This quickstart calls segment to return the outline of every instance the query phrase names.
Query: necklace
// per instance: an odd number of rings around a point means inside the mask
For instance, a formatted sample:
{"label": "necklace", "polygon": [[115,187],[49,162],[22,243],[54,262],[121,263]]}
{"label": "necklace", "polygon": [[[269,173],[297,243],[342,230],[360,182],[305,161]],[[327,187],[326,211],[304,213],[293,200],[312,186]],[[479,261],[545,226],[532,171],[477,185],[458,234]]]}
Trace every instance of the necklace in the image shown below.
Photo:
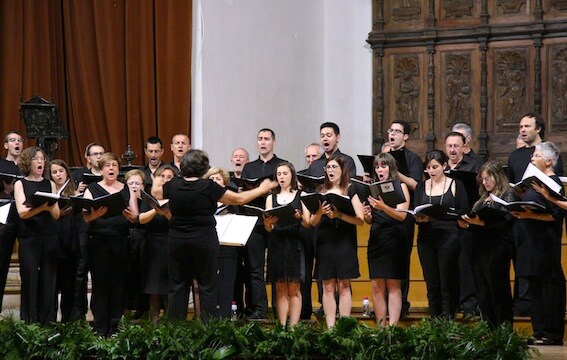
{"label": "necklace", "polygon": [[[441,196],[439,204],[442,205],[443,199],[445,193],[445,189],[447,177],[446,175],[443,182],[443,187]],[[429,201],[430,205],[432,202],[432,197],[433,181],[434,180],[430,179],[430,186]]]}

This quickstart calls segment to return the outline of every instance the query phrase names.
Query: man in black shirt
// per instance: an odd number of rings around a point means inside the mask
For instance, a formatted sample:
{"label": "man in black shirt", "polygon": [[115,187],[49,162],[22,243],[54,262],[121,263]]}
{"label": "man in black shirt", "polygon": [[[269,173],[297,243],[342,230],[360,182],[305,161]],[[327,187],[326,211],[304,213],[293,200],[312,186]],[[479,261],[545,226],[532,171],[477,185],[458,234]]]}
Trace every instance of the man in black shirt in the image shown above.
{"label": "man in black shirt", "polygon": [[463,156],[465,160],[469,163],[480,157],[475,152],[471,147],[471,143],[473,134],[472,128],[468,124],[462,123],[455,123],[452,128],[452,132],[457,132],[462,134],[465,138],[465,144],[463,148]]}
{"label": "man in black shirt", "polygon": [[[263,222],[259,220],[246,245],[246,253],[245,262],[247,267],[246,296],[246,308],[245,313],[249,319],[261,319],[266,317],[267,307],[267,299],[264,269],[265,263],[265,253],[268,235],[263,226]],[[257,135],[257,142],[259,153],[259,158],[246,164],[242,172],[242,178],[247,179],[261,178],[266,176],[273,175],[278,164],[285,161],[279,158],[274,154],[275,134],[271,129],[264,128],[259,131]],[[257,204],[265,207],[265,197],[261,197],[261,203]]]}
{"label": "man in black shirt", "polygon": [[340,152],[338,145],[341,137],[340,133],[340,129],[337,124],[330,122],[326,122],[320,125],[320,142],[324,152],[324,156],[322,156],[318,159],[312,162],[308,169],[304,174],[310,176],[319,177],[325,175],[325,167],[327,159],[332,155],[340,155],[345,157],[349,171],[349,176],[352,177],[356,176],[356,166],[353,159],[348,155]]}
{"label": "man in black shirt", "polygon": [[[12,204],[6,224],[0,227],[0,309],[1,311],[3,299],[10,263],[19,223],[19,217],[15,208],[14,203]],[[20,175],[20,170],[17,164],[20,154],[23,149],[23,138],[19,133],[12,131],[5,136],[4,143],[4,147],[7,151],[6,157],[0,160],[0,172],[8,174]],[[14,181],[9,181],[1,180],[2,192],[2,198],[13,199]]]}
{"label": "man in black shirt", "polygon": [[[468,202],[470,208],[479,197],[478,187],[475,180],[477,174],[482,166],[483,162],[480,157],[465,157],[464,154],[466,139],[464,135],[459,132],[450,132],[445,139],[445,147],[448,158],[448,163],[449,169],[472,173],[475,174],[472,181],[463,181],[467,194]],[[460,233],[461,241],[459,261],[460,285],[460,309],[466,314],[477,314],[476,283],[474,277],[472,258],[474,244],[469,232]]]}
{"label": "man in black shirt", "polygon": [[151,192],[151,188],[153,181],[153,174],[158,168],[164,164],[161,160],[164,153],[163,144],[160,138],[155,136],[150,136],[145,143],[144,147],[144,151],[147,159],[147,163],[144,167],[143,170],[145,174],[145,191],[149,193]]}
{"label": "man in black shirt", "polygon": [[[401,182],[405,183],[410,191],[410,207],[413,203],[413,192],[417,184],[422,180],[424,172],[423,162],[419,156],[406,148],[406,143],[410,136],[411,131],[411,127],[408,122],[401,120],[395,120],[387,131],[388,135],[388,144],[389,152],[395,159],[399,159],[398,164],[402,163],[398,170],[398,176]],[[403,279],[401,284],[402,290],[402,317],[408,315],[410,304],[407,299],[409,291],[409,274],[411,254],[413,249],[415,225],[413,216],[406,216],[404,223],[407,251],[408,256],[407,263],[407,277]]]}
{"label": "man in black shirt", "polygon": [[183,157],[185,153],[191,149],[190,139],[187,135],[181,134],[177,134],[173,136],[170,147],[173,154],[173,159],[170,164],[174,166],[180,170],[180,164]]}
{"label": "man in black shirt", "polygon": [[[88,235],[87,233],[89,228],[87,223],[80,218],[78,228],[79,258],[77,266],[77,271],[75,281],[75,302],[72,316],[72,320],[85,319],[88,308],[87,290],[88,274],[90,267],[87,247]],[[85,166],[77,169],[73,173],[73,179],[77,185],[77,189],[82,193],[85,191],[89,183],[84,177],[89,174],[96,175],[102,175],[98,166],[98,162],[105,152],[105,148],[99,143],[94,142],[87,145],[85,149],[85,155],[86,162]]]}
{"label": "man in black shirt", "polygon": [[[542,118],[538,115],[534,113],[527,113],[520,119],[519,129],[519,133],[525,146],[518,148],[511,153],[508,159],[508,166],[507,170],[509,181],[512,183],[520,182],[535,150],[535,146],[543,141],[545,133],[545,125]],[[525,278],[520,278],[516,277],[514,289],[514,313],[518,316],[529,316],[530,312],[530,304],[528,282]],[[553,171],[559,176],[563,176],[563,165],[561,155],[559,157]],[[515,264],[516,253],[513,258]],[[518,242],[515,238],[515,246]]]}

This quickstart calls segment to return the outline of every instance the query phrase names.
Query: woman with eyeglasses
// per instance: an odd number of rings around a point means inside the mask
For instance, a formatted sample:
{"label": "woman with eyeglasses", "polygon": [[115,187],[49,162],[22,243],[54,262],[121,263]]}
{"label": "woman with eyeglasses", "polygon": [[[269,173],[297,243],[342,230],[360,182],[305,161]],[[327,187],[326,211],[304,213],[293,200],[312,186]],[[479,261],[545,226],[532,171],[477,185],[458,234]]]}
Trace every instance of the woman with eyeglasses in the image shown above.
{"label": "woman with eyeglasses", "polygon": [[[492,200],[491,195],[495,195],[508,202],[517,201],[518,197],[508,183],[508,179],[501,164],[497,161],[492,160],[485,163],[481,168],[477,177],[480,199],[472,206],[472,212],[475,216],[464,215],[457,221],[460,227],[472,233],[474,244],[472,257],[475,281],[477,286],[476,294],[482,318],[488,322],[494,328],[505,322],[512,323],[513,319],[513,304],[509,277],[513,246],[513,223],[514,217],[501,205]],[[503,211],[501,216],[482,215],[482,208],[492,208]]]}
{"label": "woman with eyeglasses", "polygon": [[[440,317],[455,318],[459,298],[458,263],[460,250],[459,231],[456,220],[448,218],[433,219],[423,215],[416,215],[415,219],[418,224],[418,235],[417,240],[418,252],[427,288],[427,296],[429,304],[429,312],[431,317]],[[439,150],[433,150],[426,155],[425,166],[429,179],[419,183],[416,187],[414,194],[414,207],[425,204],[439,204],[447,208],[452,208],[457,212],[469,210],[466,190],[462,182],[448,177],[443,173],[447,165],[447,156]]]}
{"label": "woman with eyeglasses", "polygon": [[[152,209],[148,203],[142,202],[139,219],[140,224],[146,224],[146,240],[144,243],[142,254],[142,285],[143,293],[149,295],[149,316],[151,321],[155,323],[159,317],[160,311],[167,304],[168,284],[167,257],[167,235],[169,228],[169,221],[171,214],[166,206],[165,208]],[[164,199],[163,194],[163,185],[177,176],[178,170],[174,166],[167,164],[159,167],[154,173],[151,191],[151,195],[159,201]]]}
{"label": "woman with eyeglasses", "polygon": [[23,179],[17,181],[14,185],[14,195],[17,212],[21,220],[19,224],[19,253],[21,284],[21,302],[20,315],[22,320],[29,324],[34,323],[47,324],[56,321],[57,311],[56,301],[57,297],[56,288],[57,264],[59,243],[55,222],[60,216],[60,210],[56,201],[52,206],[46,203],[36,207],[31,207],[25,204],[27,198],[30,198],[37,191],[56,193],[56,184],[44,177],[49,170],[46,161],[46,155],[40,147],[30,147],[22,151],[18,163]]}
{"label": "woman with eyeglasses", "polygon": [[337,308],[335,293],[339,293],[339,316],[350,316],[352,305],[352,296],[350,286],[351,279],[360,277],[357,253],[357,239],[356,226],[364,223],[363,207],[354,188],[350,182],[348,166],[344,157],[331,155],[327,160],[325,168],[325,179],[320,193],[332,193],[349,197],[355,212],[355,216],[342,213],[335,207],[324,201],[316,212],[311,214],[310,224],[317,226],[316,259],[315,272],[317,279],[323,282],[323,307],[325,315],[326,323],[329,328],[334,326],[336,320],[335,316]]}
{"label": "woman with eyeglasses", "polygon": [[105,153],[100,159],[98,163],[103,178],[101,181],[89,184],[84,194],[85,198],[92,199],[111,194],[120,193],[128,207],[119,215],[107,216],[108,208],[104,206],[83,212],[83,217],[89,225],[87,248],[91,266],[92,282],[92,294],[96,300],[90,303],[95,322],[94,330],[101,336],[110,336],[118,330],[119,321],[124,311],[126,280],[128,268],[128,240],[130,223],[136,223],[138,218],[138,210],[137,197],[129,187],[118,181],[119,171],[119,159],[114,153]]}
{"label": "woman with eyeglasses", "polygon": [[[126,282],[127,286],[125,301],[125,309],[132,311],[132,319],[138,319],[148,310],[148,299],[142,292],[141,266],[142,246],[146,239],[146,226],[138,221],[131,223],[129,230],[128,271]],[[144,188],[146,180],[146,174],[140,169],[132,169],[124,174],[124,182],[136,198],[138,209],[141,209],[142,203],[141,196],[141,192]]]}
{"label": "woman with eyeglasses", "polygon": [[[57,279],[57,290],[61,295],[60,307],[61,315],[61,322],[66,322],[70,321],[74,307],[75,285],[76,274],[79,255],[78,242],[78,229],[80,216],[74,212],[70,203],[60,200],[59,204],[60,208],[60,216],[56,223],[56,227],[59,240]],[[66,163],[62,160],[58,159],[51,160],[50,171],[50,179],[55,183],[57,192],[60,192],[61,196],[68,197],[79,194],[76,188],[69,169]]]}
{"label": "woman with eyeglasses", "polygon": [[[408,210],[410,203],[409,191],[405,183],[400,183],[401,187],[405,197],[405,201],[399,204],[394,208],[386,204],[380,197],[376,199],[371,196],[368,197],[368,205],[364,206],[365,223],[371,224],[370,236],[368,244],[368,262],[372,291],[372,296],[376,317],[377,325],[386,326],[387,318],[390,325],[396,324],[399,320],[402,309],[402,301],[401,280],[407,277],[408,248],[405,236],[404,221],[408,213],[396,211],[396,209]],[[374,159],[374,181],[384,181],[398,179],[398,171],[396,161],[390,153],[380,153]]]}

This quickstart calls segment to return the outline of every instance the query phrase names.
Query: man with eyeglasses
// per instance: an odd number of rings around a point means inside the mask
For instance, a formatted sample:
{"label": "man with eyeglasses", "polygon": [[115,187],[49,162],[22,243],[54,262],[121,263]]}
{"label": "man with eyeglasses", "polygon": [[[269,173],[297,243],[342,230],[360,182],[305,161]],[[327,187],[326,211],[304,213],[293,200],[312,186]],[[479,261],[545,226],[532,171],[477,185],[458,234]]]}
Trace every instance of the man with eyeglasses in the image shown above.
{"label": "man with eyeglasses", "polygon": [[[382,152],[388,152],[398,161],[398,176],[401,182],[405,183],[408,187],[410,194],[410,207],[413,203],[413,192],[418,182],[422,180],[424,171],[423,162],[417,154],[407,149],[406,145],[411,133],[411,127],[408,122],[401,120],[394,120],[391,124],[387,131],[387,140],[382,148]],[[413,248],[414,236],[414,218],[411,216],[407,216],[404,221],[404,226],[408,258],[407,265],[406,278],[402,280],[401,284],[402,290],[402,308],[401,317],[408,315],[410,304],[408,300],[409,284],[409,272],[411,253]],[[401,162],[404,166],[399,166]]]}
{"label": "man with eyeglasses", "polygon": [[356,166],[353,159],[348,155],[341,152],[338,147],[339,142],[341,137],[340,133],[340,129],[338,125],[332,122],[326,122],[320,125],[320,144],[324,151],[323,156],[313,161],[304,174],[309,176],[318,177],[325,175],[325,166],[328,158],[332,155],[338,155],[343,156],[346,160],[349,172],[349,176],[352,177],[356,176]]}
{"label": "man with eyeglasses", "polygon": [[[72,316],[72,320],[85,319],[88,305],[87,290],[88,273],[90,270],[89,258],[87,249],[88,231],[89,227],[87,223],[80,218],[78,226],[79,258],[77,266],[77,272],[75,282],[75,302]],[[101,175],[101,173],[98,162],[105,152],[105,148],[99,143],[93,142],[86,146],[85,152],[86,166],[76,169],[73,173],[73,178],[81,195],[89,185],[85,178],[86,174]]]}
{"label": "man with eyeglasses", "polygon": [[[19,225],[19,218],[13,202],[10,208],[7,220],[5,225],[0,225],[0,311],[2,308],[3,298],[11,259]],[[17,131],[11,131],[5,136],[4,143],[4,148],[8,151],[5,158],[0,159],[0,172],[7,174],[20,175],[20,170],[17,164],[20,154],[23,149],[23,138]],[[1,193],[0,197],[9,200],[13,199],[14,183],[14,179],[9,178],[4,178],[0,181]]]}
{"label": "man with eyeglasses", "polygon": [[85,174],[102,175],[98,165],[98,162],[105,151],[104,147],[98,143],[94,142],[87,145],[85,152],[86,165],[83,167],[74,170],[72,175],[78,190],[81,194],[84,192],[88,185],[84,178]]}
{"label": "man with eyeglasses", "polygon": [[[463,232],[460,236],[460,252],[459,259],[460,289],[459,310],[466,315],[478,315],[478,302],[476,296],[476,285],[472,260],[474,246],[472,237],[469,232]],[[448,168],[452,170],[456,170],[478,174],[483,163],[482,157],[465,157],[464,155],[466,140],[465,136],[459,132],[451,132],[445,136],[445,149],[448,159]],[[471,207],[478,200],[479,196],[478,188],[475,181],[474,185],[465,183],[469,205]]]}

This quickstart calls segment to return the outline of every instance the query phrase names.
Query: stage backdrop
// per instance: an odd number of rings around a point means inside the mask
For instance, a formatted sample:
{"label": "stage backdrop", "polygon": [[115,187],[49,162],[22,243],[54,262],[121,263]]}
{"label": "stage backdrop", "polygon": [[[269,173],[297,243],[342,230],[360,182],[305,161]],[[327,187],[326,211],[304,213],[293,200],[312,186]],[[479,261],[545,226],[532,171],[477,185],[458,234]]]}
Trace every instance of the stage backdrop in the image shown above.
{"label": "stage backdrop", "polygon": [[[25,133],[25,128],[19,117],[18,110],[21,95],[25,102],[35,94],[57,103],[63,125],[70,132],[70,139],[62,141],[55,156],[65,159],[73,166],[84,163],[82,155],[87,144],[95,140],[120,155],[129,143],[140,158],[134,163],[143,164],[143,142],[148,136],[157,135],[163,139],[168,150],[171,137],[177,133],[190,134],[191,42],[192,0],[159,1],[118,0],[84,1],[58,0],[2,0],[0,6],[0,131],[2,135],[13,129]],[[171,152],[166,150],[166,158],[171,158]],[[32,146],[35,140],[25,143]]]}

